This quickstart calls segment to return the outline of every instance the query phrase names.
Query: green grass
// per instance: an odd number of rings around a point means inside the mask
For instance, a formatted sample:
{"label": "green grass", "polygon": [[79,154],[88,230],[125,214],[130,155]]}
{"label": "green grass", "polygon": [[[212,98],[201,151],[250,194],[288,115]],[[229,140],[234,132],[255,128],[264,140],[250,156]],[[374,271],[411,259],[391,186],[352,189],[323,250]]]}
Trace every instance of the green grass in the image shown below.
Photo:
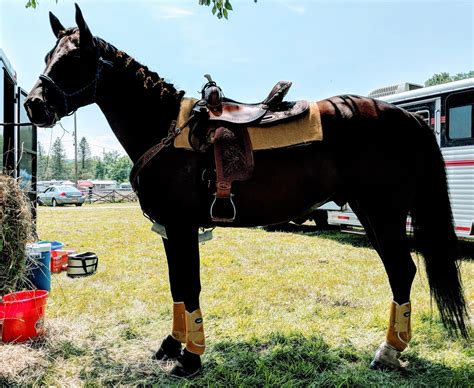
{"label": "green grass", "polygon": [[[413,315],[413,339],[403,358],[410,363],[404,372],[376,372],[368,370],[374,351],[384,338],[391,299],[388,281],[381,262],[364,237],[347,235],[336,232],[319,232],[309,227],[296,227],[294,233],[268,232],[258,229],[215,229],[214,240],[201,245],[202,290],[201,299],[208,347],[203,358],[205,368],[202,376],[190,381],[171,379],[165,374],[169,367],[152,361],[150,357],[170,330],[172,301],[169,292],[166,262],[160,238],[150,230],[151,224],[144,218],[136,205],[91,206],[79,208],[39,208],[38,229],[40,238],[59,240],[77,251],[95,251],[99,257],[99,272],[92,277],[71,279],[64,274],[53,275],[52,290],[47,309],[47,336],[26,345],[0,345],[0,385],[22,385],[85,386],[150,384],[180,386],[326,386],[334,387],[357,386],[471,386],[474,379],[474,352],[469,343],[447,337],[439,322],[437,313],[431,310],[428,285],[422,269],[417,274],[412,293]],[[464,242],[462,247],[466,254],[462,269],[467,300],[474,301],[474,242]]]}

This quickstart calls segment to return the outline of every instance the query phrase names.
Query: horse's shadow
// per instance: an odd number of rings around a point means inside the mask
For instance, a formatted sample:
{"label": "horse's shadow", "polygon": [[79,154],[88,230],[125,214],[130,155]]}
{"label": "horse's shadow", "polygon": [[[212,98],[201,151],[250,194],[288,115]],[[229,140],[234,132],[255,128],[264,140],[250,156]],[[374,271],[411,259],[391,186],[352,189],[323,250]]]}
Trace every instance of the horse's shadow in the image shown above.
{"label": "horse's shadow", "polygon": [[[326,239],[332,240],[345,245],[350,245],[356,247],[373,247],[365,234],[344,233],[340,231],[339,227],[319,227],[316,225],[312,225],[304,224],[300,225],[292,223],[263,228],[268,232],[284,232],[298,234],[308,236],[315,236]],[[466,261],[470,261],[474,260],[474,241],[466,239],[458,239],[458,249],[459,257]],[[414,248],[414,243],[412,238],[410,239]]]}
{"label": "horse's shadow", "polygon": [[[319,387],[346,386],[455,386],[468,386],[472,373],[466,364],[451,368],[440,363],[430,361],[418,355],[415,350],[408,351],[401,358],[409,362],[409,366],[403,370],[386,372],[370,370],[368,366],[373,356],[372,346],[368,344],[365,351],[358,349],[349,341],[337,346],[331,346],[320,336],[305,336],[300,333],[286,334],[275,333],[261,338],[253,338],[244,340],[228,339],[209,344],[208,350],[203,358],[204,366],[202,373],[193,379],[175,379],[166,374],[172,365],[159,363],[151,359],[152,351],[147,355],[146,351],[137,356],[115,358],[119,349],[112,346],[103,346],[93,350],[84,348],[79,353],[75,352],[74,356],[83,356],[88,360],[75,378],[86,385],[111,386],[115,385],[154,386],[275,386],[300,387],[315,386]],[[35,377],[36,383],[46,383],[51,377],[46,370],[42,378]],[[37,341],[33,348],[47,350],[48,344],[43,341]],[[62,360],[61,354],[50,354],[52,364]],[[16,385],[18,381],[0,379],[1,383],[8,385]],[[69,362],[74,362],[72,358],[64,357]],[[124,347],[122,355],[128,351]]]}
{"label": "horse's shadow", "polygon": [[[374,371],[368,368],[374,352],[357,350],[349,341],[345,345],[334,347],[329,345],[319,336],[304,336],[297,333],[288,335],[274,334],[264,339],[238,340],[230,339],[211,344],[203,360],[204,368],[201,375],[191,380],[177,380],[169,377],[161,366],[150,367],[150,363],[136,364],[132,366],[122,363],[113,362],[104,349],[94,355],[93,367],[97,365],[97,371],[89,370],[88,377],[96,376],[99,382],[106,385],[127,384],[146,386],[151,384],[185,386],[302,386],[366,386],[370,385],[389,386],[423,385],[428,386],[450,386],[454,380],[461,386],[467,386],[469,382],[469,371],[466,367],[452,368],[423,359],[415,353],[407,353],[405,358],[409,363],[409,367],[403,370],[390,372]],[[107,379],[101,379],[100,374],[105,368],[116,373],[109,373]]]}

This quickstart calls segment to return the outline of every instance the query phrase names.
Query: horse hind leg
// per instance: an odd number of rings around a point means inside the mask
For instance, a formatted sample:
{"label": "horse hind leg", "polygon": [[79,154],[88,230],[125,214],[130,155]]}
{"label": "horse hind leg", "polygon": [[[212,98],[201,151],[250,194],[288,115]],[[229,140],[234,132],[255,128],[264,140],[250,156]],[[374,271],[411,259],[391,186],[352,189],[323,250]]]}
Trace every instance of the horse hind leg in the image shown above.
{"label": "horse hind leg", "polygon": [[406,212],[402,211],[383,212],[383,219],[376,211],[372,201],[372,206],[366,211],[356,203],[352,206],[364,227],[371,242],[381,258],[387,273],[393,297],[390,309],[390,318],[385,340],[379,347],[371,364],[371,369],[397,369],[403,366],[400,357],[402,351],[406,349],[411,338],[411,312],[410,293],[413,280],[416,273],[416,267],[410,255],[409,244],[406,233]]}

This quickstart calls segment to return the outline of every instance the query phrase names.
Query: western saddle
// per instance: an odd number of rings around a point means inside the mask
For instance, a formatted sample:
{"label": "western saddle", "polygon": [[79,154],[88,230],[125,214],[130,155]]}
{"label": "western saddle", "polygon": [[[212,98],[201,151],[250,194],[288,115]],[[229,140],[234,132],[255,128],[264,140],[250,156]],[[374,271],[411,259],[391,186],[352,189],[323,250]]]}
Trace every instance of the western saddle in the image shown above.
{"label": "western saddle", "polygon": [[212,145],[214,150],[214,159],[216,175],[216,190],[210,210],[211,220],[218,222],[233,222],[236,216],[236,208],[233,201],[232,182],[237,181],[246,181],[252,177],[254,164],[252,147],[247,128],[248,126],[257,127],[270,127],[275,124],[300,117],[308,111],[309,105],[307,101],[286,102],[282,101],[293,83],[286,81],[279,81],[262,102],[252,104],[239,102],[225,97],[220,87],[206,74],[207,82],[202,89],[201,93],[202,97],[193,107],[192,112],[194,118],[190,121],[189,142],[194,149],[199,152],[206,152]]}

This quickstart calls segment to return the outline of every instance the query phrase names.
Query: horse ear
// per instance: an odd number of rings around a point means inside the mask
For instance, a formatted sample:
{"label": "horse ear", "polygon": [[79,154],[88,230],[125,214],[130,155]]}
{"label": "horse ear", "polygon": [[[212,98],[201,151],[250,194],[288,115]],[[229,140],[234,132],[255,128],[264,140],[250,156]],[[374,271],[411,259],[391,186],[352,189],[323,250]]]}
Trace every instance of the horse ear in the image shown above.
{"label": "horse ear", "polygon": [[64,27],[59,20],[53,13],[49,12],[49,17],[52,30],[56,38],[58,38],[60,33],[66,29]]}
{"label": "horse ear", "polygon": [[76,10],[76,16],[75,14],[76,22],[77,26],[78,26],[80,33],[81,47],[93,46],[93,38],[88,26],[87,25],[85,21],[81,11],[79,7],[76,2],[75,6]]}

